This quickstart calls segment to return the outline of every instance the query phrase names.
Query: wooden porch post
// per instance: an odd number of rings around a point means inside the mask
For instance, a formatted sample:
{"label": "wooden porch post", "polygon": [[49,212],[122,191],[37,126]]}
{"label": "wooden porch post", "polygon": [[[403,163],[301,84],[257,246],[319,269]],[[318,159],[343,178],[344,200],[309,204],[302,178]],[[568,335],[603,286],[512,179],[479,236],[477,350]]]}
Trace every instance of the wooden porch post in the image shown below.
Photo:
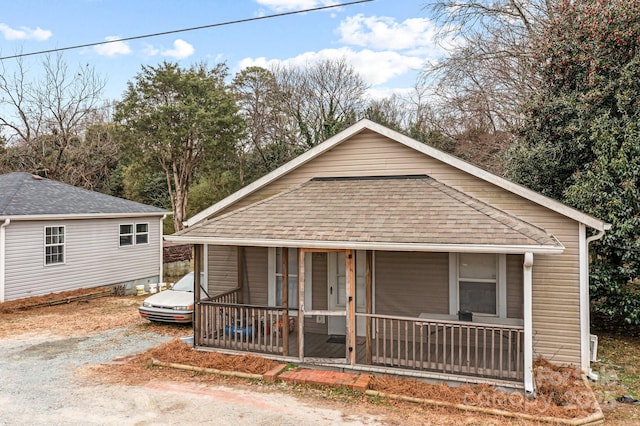
{"label": "wooden porch post", "polygon": [[200,316],[201,310],[200,306],[201,296],[201,277],[200,273],[202,268],[202,245],[196,244],[194,246],[194,309],[193,318],[194,342],[194,346],[200,346],[202,336],[200,322]]}
{"label": "wooden porch post", "polygon": [[356,304],[355,299],[356,278],[354,264],[354,250],[346,250],[346,269],[349,279],[349,284],[347,288],[347,314],[346,329],[348,337],[347,342],[347,358],[352,366],[356,364],[356,353],[355,349],[356,343],[356,332],[355,309]]}
{"label": "wooden porch post", "polygon": [[299,247],[298,251],[299,255],[298,256],[298,352],[300,361],[304,361],[304,310],[306,309],[304,305],[305,295],[304,283],[305,269],[305,250]]}
{"label": "wooden porch post", "polygon": [[282,299],[283,313],[281,330],[282,328],[283,348],[283,356],[288,356],[289,335],[288,330],[288,283],[289,279],[288,262],[288,254],[289,252],[287,247],[283,247],[282,250],[281,262],[282,276]]}
{"label": "wooden porch post", "polygon": [[[366,251],[365,266],[365,282],[366,310],[366,314],[372,314],[372,309],[373,305],[372,300],[372,271],[373,253],[370,249]],[[366,336],[365,346],[366,364],[371,366],[372,362],[372,329],[371,318],[367,316],[365,324]]]}

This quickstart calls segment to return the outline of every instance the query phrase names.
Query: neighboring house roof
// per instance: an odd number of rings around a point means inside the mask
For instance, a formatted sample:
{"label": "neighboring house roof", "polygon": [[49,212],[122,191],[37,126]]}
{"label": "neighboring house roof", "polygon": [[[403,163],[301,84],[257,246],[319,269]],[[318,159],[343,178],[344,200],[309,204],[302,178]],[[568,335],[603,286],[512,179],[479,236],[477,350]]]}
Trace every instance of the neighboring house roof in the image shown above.
{"label": "neighboring house roof", "polygon": [[269,198],[185,229],[175,234],[180,239],[196,243],[274,246],[302,246],[312,248],[376,248],[380,249],[445,251],[455,245],[458,252],[464,250],[513,253],[526,251],[552,253],[562,252],[564,248],[555,238],[539,228],[450,187],[426,175],[411,176],[340,178],[316,178]]}
{"label": "neighboring house roof", "polygon": [[0,217],[7,217],[19,219],[27,219],[64,216],[77,217],[135,216],[163,215],[169,213],[162,209],[136,202],[76,187],[60,182],[21,172],[0,175]]}
{"label": "neighboring house roof", "polygon": [[373,131],[444,163],[520,196],[524,198],[595,229],[599,231],[610,229],[610,224],[525,187],[500,177],[451,155],[366,119],[363,119],[277,169],[206,209],[186,221],[186,225],[189,227],[216,214],[236,202],[251,194],[335,147],[355,135],[365,130]]}

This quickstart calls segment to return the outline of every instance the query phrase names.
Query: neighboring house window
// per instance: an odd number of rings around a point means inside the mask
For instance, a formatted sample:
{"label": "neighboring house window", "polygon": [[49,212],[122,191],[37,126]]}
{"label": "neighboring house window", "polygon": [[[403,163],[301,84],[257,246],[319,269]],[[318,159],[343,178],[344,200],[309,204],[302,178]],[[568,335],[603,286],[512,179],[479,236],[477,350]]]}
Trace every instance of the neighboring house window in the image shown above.
{"label": "neighboring house window", "polygon": [[[268,302],[270,306],[282,306],[282,284],[283,280],[282,261],[282,248],[269,248],[268,257]],[[295,248],[288,248],[288,308],[298,308],[298,250]],[[305,260],[305,309],[310,310],[312,305],[311,260],[311,255],[306,255]],[[293,311],[289,314],[297,317],[297,312]]]}
{"label": "neighboring house window", "polygon": [[65,260],[65,226],[47,226],[45,229],[45,265],[63,264]]}
{"label": "neighboring house window", "polygon": [[466,311],[480,315],[497,316],[502,318],[506,317],[506,259],[505,255],[478,253],[450,253],[450,260],[450,314],[456,314],[460,311]]}
{"label": "neighboring house window", "polygon": [[133,237],[134,235],[133,231],[134,225],[132,224],[121,224],[119,227],[120,238],[119,239],[119,246],[128,246],[133,245],[134,241]]}
{"label": "neighboring house window", "polygon": [[136,244],[148,244],[149,234],[149,224],[147,223],[139,223],[141,224],[136,224],[135,243]]}

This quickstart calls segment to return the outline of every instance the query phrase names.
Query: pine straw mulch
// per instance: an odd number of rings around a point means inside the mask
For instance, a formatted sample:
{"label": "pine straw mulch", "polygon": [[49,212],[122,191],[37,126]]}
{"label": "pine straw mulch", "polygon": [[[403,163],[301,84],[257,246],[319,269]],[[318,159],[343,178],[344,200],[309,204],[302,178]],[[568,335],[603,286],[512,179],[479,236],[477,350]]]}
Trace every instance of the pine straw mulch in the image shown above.
{"label": "pine straw mulch", "polygon": [[213,352],[206,352],[196,351],[179,339],[174,339],[166,343],[150,350],[143,356],[147,358],[151,358],[168,363],[180,364],[221,370],[226,371],[231,371],[255,374],[263,374],[276,367],[279,363],[259,356],[249,355],[229,355]]}
{"label": "pine straw mulch", "polygon": [[537,398],[529,399],[519,392],[509,393],[485,384],[479,385],[463,385],[456,387],[452,387],[445,384],[430,384],[414,380],[385,376],[373,377],[371,389],[388,394],[409,396],[416,398],[512,412],[540,416],[561,418],[566,419],[583,418],[595,413],[598,407],[594,394],[584,382],[578,369],[571,367],[559,367],[543,359],[538,359],[534,364],[535,377],[537,388]]}
{"label": "pine straw mulch", "polygon": [[[538,395],[536,399],[529,399],[519,392],[509,393],[488,385],[462,385],[454,388],[445,384],[432,384],[410,379],[390,376],[374,376],[371,383],[371,389],[387,394],[409,396],[415,398],[505,411],[539,416],[569,419],[586,417],[596,412],[598,406],[592,391],[586,386],[578,369],[569,367],[559,367],[539,358],[534,364]],[[127,359],[122,365],[110,365],[108,374],[112,381],[125,382],[133,384],[156,378],[157,368],[149,368],[151,358],[165,362],[207,368],[256,374],[263,374],[277,366],[277,362],[253,355],[229,355],[213,352],[204,352],[196,351],[179,339],[174,339],[162,345]],[[170,375],[174,378],[185,371],[171,371]],[[189,377],[199,376],[203,381],[203,374],[189,373]],[[170,369],[161,369],[162,374],[168,374]],[[205,381],[220,381],[215,376]]]}
{"label": "pine straw mulch", "polygon": [[11,313],[48,305],[52,306],[69,303],[88,297],[111,294],[111,290],[107,287],[101,287],[97,288],[87,288],[50,294],[19,299],[0,303],[0,314]]}

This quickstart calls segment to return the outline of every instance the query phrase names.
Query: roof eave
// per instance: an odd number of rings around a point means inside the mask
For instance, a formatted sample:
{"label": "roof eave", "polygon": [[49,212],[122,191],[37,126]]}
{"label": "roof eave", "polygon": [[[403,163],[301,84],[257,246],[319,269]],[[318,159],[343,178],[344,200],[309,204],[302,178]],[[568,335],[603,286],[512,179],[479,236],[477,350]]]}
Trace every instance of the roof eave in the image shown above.
{"label": "roof eave", "polygon": [[201,237],[185,235],[164,235],[165,241],[193,244],[203,244],[233,246],[280,247],[319,249],[344,249],[390,251],[450,252],[455,252],[517,254],[529,253],[540,254],[562,254],[565,248],[562,244],[554,245],[530,245],[484,244],[402,243],[376,242],[306,240],[272,239],[223,238],[219,237]]}
{"label": "roof eave", "polygon": [[0,220],[9,219],[12,221],[32,221],[55,220],[103,219],[116,218],[134,218],[156,216],[160,217],[171,214],[171,212],[166,211],[164,212],[114,213],[97,213],[75,214],[47,214],[25,215],[0,215]]}

